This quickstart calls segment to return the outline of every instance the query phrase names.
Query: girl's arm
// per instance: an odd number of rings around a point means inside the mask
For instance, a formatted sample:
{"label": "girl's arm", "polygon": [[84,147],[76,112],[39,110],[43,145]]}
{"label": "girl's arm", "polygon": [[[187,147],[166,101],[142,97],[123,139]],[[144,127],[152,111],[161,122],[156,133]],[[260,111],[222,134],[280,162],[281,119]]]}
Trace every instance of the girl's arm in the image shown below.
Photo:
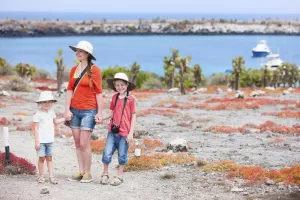
{"label": "girl's arm", "polygon": [[128,143],[130,139],[131,141],[133,138],[133,133],[135,128],[136,120],[136,113],[133,113],[132,116],[130,130],[126,140],[127,140]]}
{"label": "girl's arm", "polygon": [[39,123],[37,122],[33,122],[33,128],[35,143],[35,148],[37,151],[40,147],[39,134],[38,135]]}
{"label": "girl's arm", "polygon": [[59,119],[55,118],[54,117],[53,121],[55,125],[62,123],[66,121],[66,118],[57,118]]}

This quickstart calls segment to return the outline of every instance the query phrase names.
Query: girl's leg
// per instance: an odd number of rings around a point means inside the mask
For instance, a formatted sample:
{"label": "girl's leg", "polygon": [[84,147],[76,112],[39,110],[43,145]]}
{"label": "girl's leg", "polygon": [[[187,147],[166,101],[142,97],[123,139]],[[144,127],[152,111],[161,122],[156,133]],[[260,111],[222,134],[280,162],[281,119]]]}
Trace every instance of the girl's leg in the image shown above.
{"label": "girl's leg", "polygon": [[103,175],[108,175],[108,170],[109,164],[104,164]]}
{"label": "girl's leg", "polygon": [[47,166],[49,174],[49,177],[53,177],[53,167],[52,156],[46,156]]}
{"label": "girl's leg", "polygon": [[40,177],[44,177],[44,163],[45,157],[39,157],[38,161],[38,165],[39,175]]}
{"label": "girl's leg", "polygon": [[91,150],[90,145],[91,131],[83,130],[81,130],[80,135],[80,146],[82,158],[83,164],[83,172],[90,175],[91,173]]}
{"label": "girl's leg", "polygon": [[121,178],[123,177],[124,165],[127,164],[128,160],[128,150],[129,146],[126,140],[126,136],[120,136],[118,144],[118,156],[119,166],[117,176]]}
{"label": "girl's leg", "polygon": [[83,158],[80,144],[80,129],[72,129],[72,132],[75,143],[76,151],[77,158],[79,169],[80,174],[84,174]]}
{"label": "girl's leg", "polygon": [[117,176],[121,178],[123,177],[124,167],[124,165],[119,165],[118,169]]}

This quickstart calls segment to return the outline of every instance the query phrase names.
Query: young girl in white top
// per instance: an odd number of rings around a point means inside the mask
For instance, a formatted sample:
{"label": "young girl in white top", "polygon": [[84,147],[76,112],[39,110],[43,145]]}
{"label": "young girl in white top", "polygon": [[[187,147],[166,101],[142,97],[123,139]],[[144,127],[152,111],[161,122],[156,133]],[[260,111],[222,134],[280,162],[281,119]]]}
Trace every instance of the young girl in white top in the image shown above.
{"label": "young girl in white top", "polygon": [[66,118],[57,119],[54,111],[50,109],[55,102],[56,102],[51,91],[43,91],[40,95],[38,100],[36,101],[39,106],[39,110],[34,114],[33,119],[33,126],[35,142],[35,148],[37,152],[38,158],[39,156],[38,163],[38,168],[39,174],[38,183],[45,183],[44,174],[44,161],[47,160],[47,166],[49,173],[49,182],[53,184],[58,184],[57,180],[54,178],[53,173],[52,152],[55,132],[54,124],[58,124],[64,122]]}

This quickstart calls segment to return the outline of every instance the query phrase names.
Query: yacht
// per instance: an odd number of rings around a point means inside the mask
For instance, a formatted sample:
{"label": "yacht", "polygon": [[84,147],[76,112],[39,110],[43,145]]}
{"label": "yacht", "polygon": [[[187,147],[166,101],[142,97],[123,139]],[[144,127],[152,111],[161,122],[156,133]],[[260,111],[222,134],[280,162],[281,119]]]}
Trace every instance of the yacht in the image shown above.
{"label": "yacht", "polygon": [[270,54],[271,51],[265,40],[262,40],[256,45],[257,46],[252,49],[253,57],[265,57]]}
{"label": "yacht", "polygon": [[269,69],[275,69],[273,70],[277,69],[277,67],[281,66],[281,65],[283,62],[280,57],[280,54],[271,54],[267,56],[267,60],[268,59],[266,63],[264,64],[266,68],[267,67]]}

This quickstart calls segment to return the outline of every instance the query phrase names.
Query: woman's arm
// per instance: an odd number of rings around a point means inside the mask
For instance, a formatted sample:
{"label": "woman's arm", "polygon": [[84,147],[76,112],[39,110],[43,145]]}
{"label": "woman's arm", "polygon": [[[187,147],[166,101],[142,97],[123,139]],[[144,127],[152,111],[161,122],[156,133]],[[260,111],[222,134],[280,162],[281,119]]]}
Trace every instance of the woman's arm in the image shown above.
{"label": "woman's arm", "polygon": [[72,113],[70,112],[70,108],[71,100],[73,95],[73,91],[71,90],[67,90],[66,97],[65,112],[65,116],[66,120],[71,120]]}
{"label": "woman's arm", "polygon": [[95,119],[96,123],[102,123],[103,121],[102,111],[103,109],[103,98],[102,93],[98,93],[99,94],[96,94],[97,110],[97,115],[96,113]]}

